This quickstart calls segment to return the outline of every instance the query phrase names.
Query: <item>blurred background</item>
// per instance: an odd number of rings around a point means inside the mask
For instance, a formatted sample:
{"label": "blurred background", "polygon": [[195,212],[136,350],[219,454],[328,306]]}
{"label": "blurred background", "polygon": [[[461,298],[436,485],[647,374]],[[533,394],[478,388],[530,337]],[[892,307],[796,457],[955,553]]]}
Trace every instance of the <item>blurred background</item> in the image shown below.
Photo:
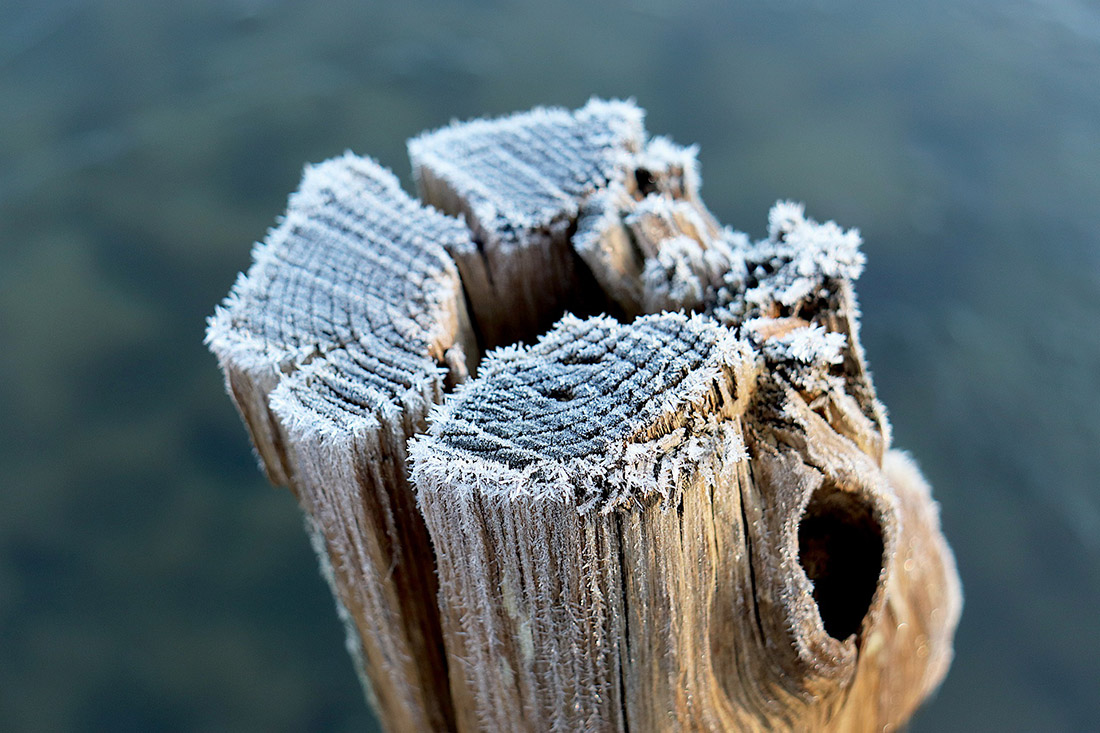
{"label": "blurred background", "polygon": [[265,484],[203,338],[204,323],[296,188],[303,164],[351,150],[376,157],[410,183],[405,138],[452,120],[552,104],[580,107],[590,95],[634,97],[648,112],[648,129],[701,147],[705,200],[723,222],[762,237],[769,206],[780,196],[805,201],[809,215],[862,229],[869,264],[860,283],[866,349],[900,446],[913,451],[933,485],[963,579],[966,601],[951,675],[911,726],[914,731],[1092,730],[1100,716],[1096,661],[1100,656],[1100,74],[1100,8],[1086,0],[924,0],[912,3],[691,1],[423,2],[9,0],[0,4],[0,517],[0,729],[21,730],[371,730],[373,726],[291,495]]}

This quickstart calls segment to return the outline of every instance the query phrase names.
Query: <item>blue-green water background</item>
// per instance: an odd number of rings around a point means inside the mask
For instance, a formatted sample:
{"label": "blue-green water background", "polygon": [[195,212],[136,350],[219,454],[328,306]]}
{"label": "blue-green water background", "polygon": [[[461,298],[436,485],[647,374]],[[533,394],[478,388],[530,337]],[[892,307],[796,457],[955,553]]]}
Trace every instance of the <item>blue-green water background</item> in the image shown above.
{"label": "blue-green water background", "polygon": [[770,204],[780,196],[804,200],[811,215],[862,228],[869,265],[860,283],[865,343],[881,396],[891,409],[898,445],[913,450],[934,486],[967,592],[955,663],[942,690],[917,717],[913,730],[1089,730],[1100,717],[1100,155],[1100,9],[1085,0],[933,0],[907,3],[773,2],[398,2],[11,0],[0,5],[0,629],[0,728],[7,730],[361,730],[375,725],[361,698],[336,618],[289,493],[265,485],[202,336],[205,321],[296,186],[302,165],[350,149],[375,156],[409,181],[404,139],[455,118],[502,113],[545,103],[579,106],[592,94],[635,97],[649,112],[649,129],[701,145],[706,201],[723,221],[760,236]]}

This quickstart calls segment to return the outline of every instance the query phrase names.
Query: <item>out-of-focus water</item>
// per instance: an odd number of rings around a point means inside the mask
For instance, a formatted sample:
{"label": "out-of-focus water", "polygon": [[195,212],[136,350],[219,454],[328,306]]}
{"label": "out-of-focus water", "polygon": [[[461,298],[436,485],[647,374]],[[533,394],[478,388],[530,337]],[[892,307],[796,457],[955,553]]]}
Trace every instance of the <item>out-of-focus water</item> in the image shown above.
{"label": "out-of-focus water", "polygon": [[1100,641],[1100,8],[1084,0],[932,0],[917,3],[797,2],[469,2],[327,3],[253,0],[153,3],[136,0],[19,0],[0,5],[0,476],[0,726],[6,730],[363,730],[374,726],[343,648],[342,634],[289,493],[265,485],[202,337],[205,319],[296,187],[302,164],[351,150],[374,155],[409,180],[403,140],[447,120],[550,104],[580,106],[591,94],[634,97],[649,110],[649,130],[701,145],[706,201],[724,222],[760,236],[770,204],[780,196],[804,200],[811,215],[862,228],[869,265],[860,285],[866,348],[900,445],[914,451],[935,488],[967,593],[954,666],[943,688],[917,717],[913,730],[1088,730],[1100,719],[1096,669]]}

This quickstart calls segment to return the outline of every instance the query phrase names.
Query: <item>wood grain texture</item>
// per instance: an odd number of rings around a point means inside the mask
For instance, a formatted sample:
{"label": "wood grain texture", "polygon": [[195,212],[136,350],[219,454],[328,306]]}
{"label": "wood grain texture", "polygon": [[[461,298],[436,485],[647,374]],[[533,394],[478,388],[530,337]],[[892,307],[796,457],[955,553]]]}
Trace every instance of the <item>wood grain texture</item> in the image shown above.
{"label": "wood grain texture", "polygon": [[207,338],[226,375],[227,386],[243,416],[270,478],[293,489],[305,510],[343,618],[349,623],[349,645],[380,715],[399,730],[445,730],[453,724],[435,603],[436,582],[430,544],[406,478],[405,440],[424,428],[429,406],[441,400],[446,383],[465,379],[467,358],[477,357],[457,271],[445,249],[467,245],[470,234],[462,223],[424,207],[405,195],[393,175],[370,160],[347,155],[307,170],[285,216],[254,253],[255,262],[211,320]]}
{"label": "wood grain texture", "polygon": [[702,203],[697,151],[645,133],[642,111],[632,103],[593,100],[580,110],[542,109],[498,119],[453,124],[409,141],[415,179],[427,207],[406,196],[388,170],[350,154],[308,169],[284,219],[255,250],[253,265],[211,320],[208,336],[269,477],[296,492],[377,713],[387,729],[476,731],[888,730],[902,725],[945,675],[962,602],[957,574],[928,488],[910,457],[891,448],[890,426],[877,399],[859,339],[859,312],[853,285],[864,267],[859,232],[812,220],[793,202],[780,202],[770,211],[767,236],[757,241],[718,222]]}
{"label": "wood grain texture", "polygon": [[626,176],[632,154],[644,144],[643,112],[631,103],[594,100],[575,112],[557,108],[541,108],[503,118],[460,123],[416,137],[408,145],[418,190],[424,201],[467,222],[473,233],[473,244],[455,255],[484,344],[501,345],[548,328],[563,310],[599,310],[606,300],[572,250],[570,239],[582,200]]}

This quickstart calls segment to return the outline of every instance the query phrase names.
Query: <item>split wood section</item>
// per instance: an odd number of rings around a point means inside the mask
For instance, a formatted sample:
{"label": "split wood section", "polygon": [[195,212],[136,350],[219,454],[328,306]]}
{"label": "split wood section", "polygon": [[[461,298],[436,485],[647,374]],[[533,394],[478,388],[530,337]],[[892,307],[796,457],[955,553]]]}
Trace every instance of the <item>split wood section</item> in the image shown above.
{"label": "split wood section", "polygon": [[375,162],[349,154],[308,169],[281,222],[255,251],[253,264],[211,320],[208,337],[270,479],[295,491],[348,631],[348,645],[379,717],[389,730],[881,730],[902,725],[946,674],[961,603],[958,578],[927,486],[910,459],[891,448],[888,424],[864,363],[853,287],[863,265],[858,233],[807,219],[799,205],[781,202],[770,213],[767,238],[757,241],[719,224],[701,202],[695,150],[645,135],[641,110],[630,103],[593,101],[580,110],[541,109],[502,119],[452,125],[409,142],[421,205]]}

